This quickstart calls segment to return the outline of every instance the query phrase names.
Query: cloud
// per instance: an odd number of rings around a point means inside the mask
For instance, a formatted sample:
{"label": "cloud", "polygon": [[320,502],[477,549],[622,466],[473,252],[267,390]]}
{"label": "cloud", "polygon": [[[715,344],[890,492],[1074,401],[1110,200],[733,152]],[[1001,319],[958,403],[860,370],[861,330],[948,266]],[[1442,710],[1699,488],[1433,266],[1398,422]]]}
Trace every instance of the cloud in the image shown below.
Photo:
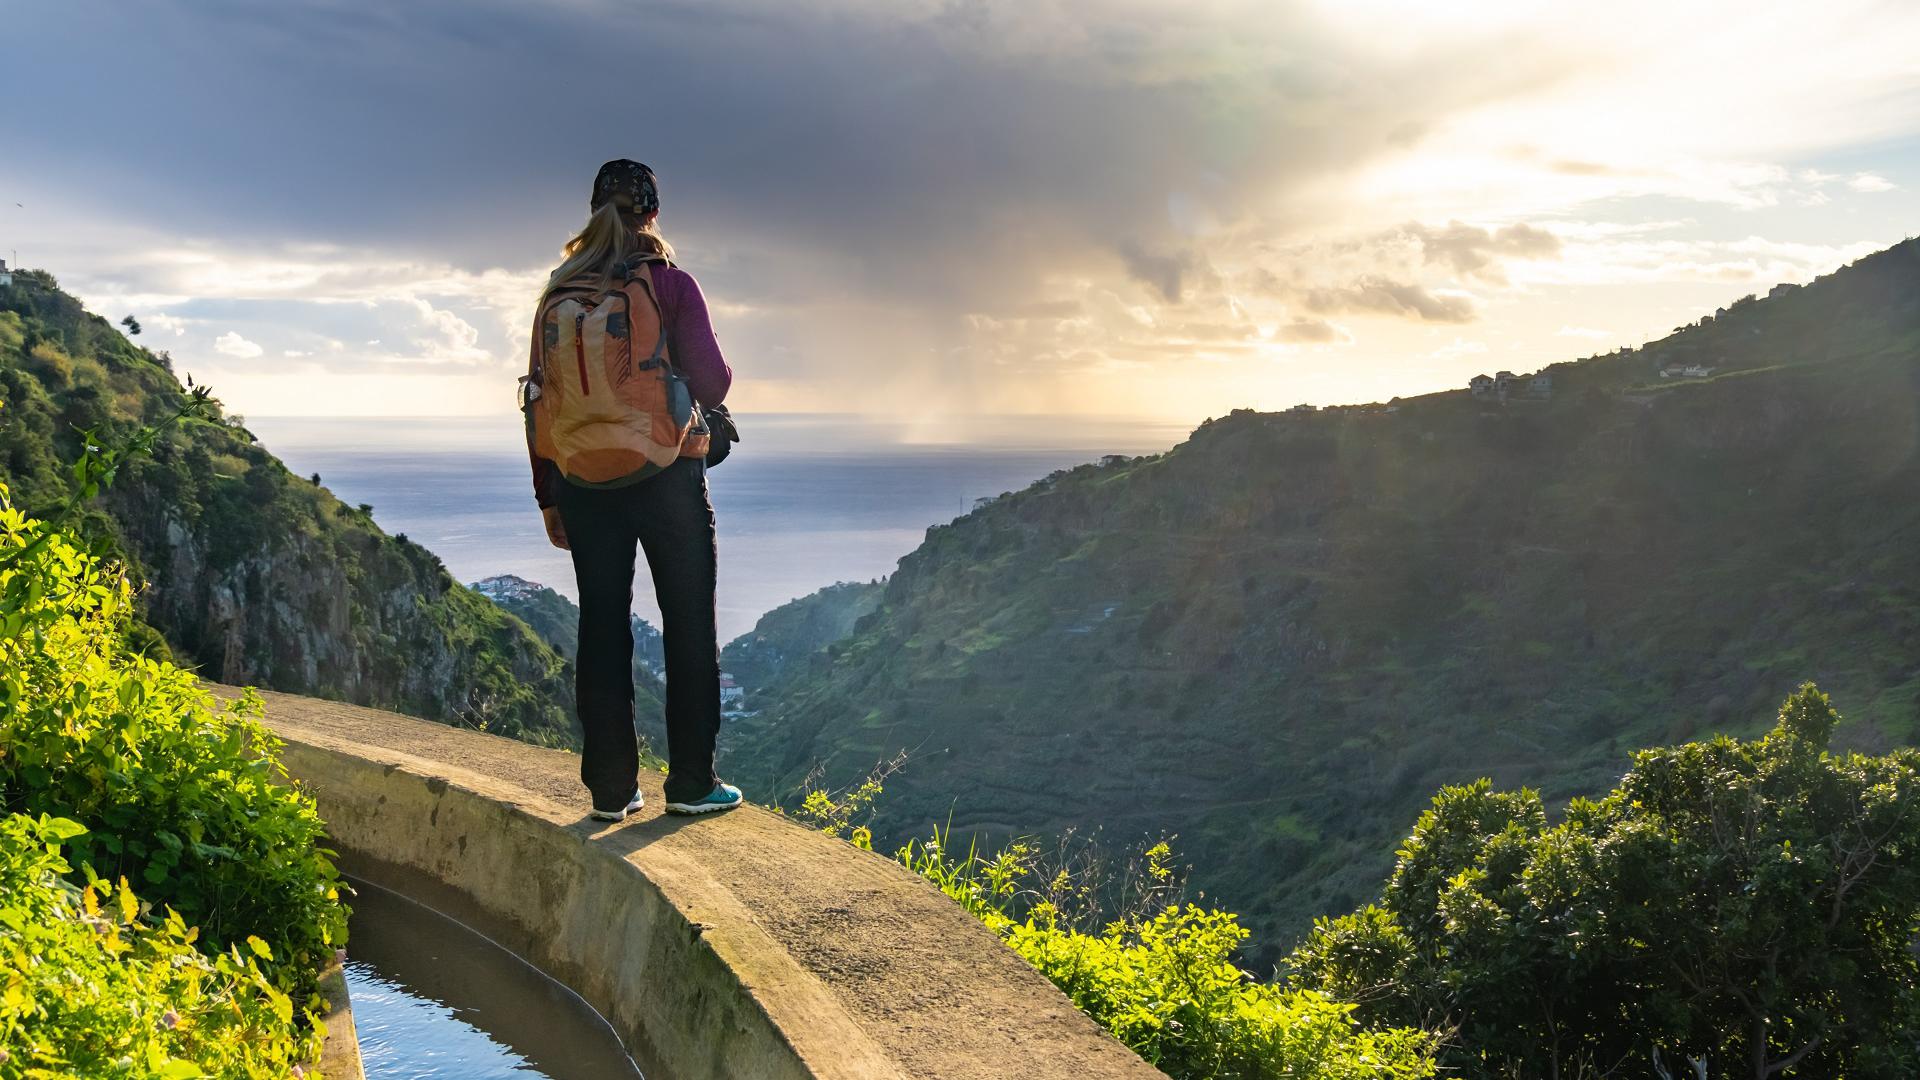
{"label": "cloud", "polygon": [[1436,228],[1415,223],[1403,227],[1403,231],[1420,244],[1427,262],[1444,264],[1463,278],[1478,279],[1495,284],[1506,284],[1507,278],[1500,260],[1508,258],[1542,260],[1557,257],[1562,249],[1561,239],[1550,231],[1523,223],[1510,224],[1493,229],[1473,226],[1454,220],[1444,227]]}
{"label": "cloud", "polygon": [[[11,12],[0,61],[15,85],[60,87],[61,109],[8,112],[0,178],[36,216],[6,225],[92,303],[186,320],[168,344],[218,354],[211,327],[305,353],[336,374],[418,365],[421,381],[513,369],[538,285],[582,213],[585,182],[604,157],[639,156],[661,171],[665,229],[703,284],[748,401],[884,408],[1024,408],[1053,391],[1080,408],[1112,407],[1099,374],[1172,359],[1266,368],[1290,334],[1309,344],[1338,312],[1370,315],[1345,369],[1387,368],[1426,347],[1394,337],[1476,318],[1511,320],[1541,286],[1801,279],[1828,255],[1732,249],[1742,237],[1818,235],[1808,222],[1874,203],[1834,235],[1833,250],[1901,235],[1900,196],[1799,206],[1810,166],[1835,195],[1870,178],[1864,149],[1913,135],[1920,76],[1909,55],[1920,12],[1843,0],[1758,16],[1733,2],[1555,9],[1551,17],[1501,4],[1469,20],[1444,7],[1279,0],[952,2],[722,0],[649,6],[646,59],[653,103],[606,137],[553,138],[551,71],[572,72],[569,95],[606,101],[633,94],[631,41],[596,31],[629,15],[608,0],[420,0],[395,11],[328,0],[65,2]],[[1640,315],[1567,309],[1538,317],[1541,341],[1566,321],[1639,326]],[[1248,381],[1198,384],[1195,393],[1254,394]],[[1006,371],[1045,373],[1054,391],[1006,379]],[[117,179],[131,161],[143,170],[136,190]]]}
{"label": "cloud", "polygon": [[1581,287],[1714,282],[1764,284],[1810,280],[1886,245],[1878,240],[1833,244],[1776,241],[1756,236],[1722,239],[1689,238],[1592,227],[1592,223],[1570,223],[1561,230],[1570,235],[1560,259],[1528,267],[1528,286],[1564,285]]}
{"label": "cloud", "polygon": [[1121,247],[1121,254],[1129,276],[1152,287],[1168,303],[1179,303],[1182,297],[1182,280],[1192,263],[1191,257],[1175,255],[1153,255],[1131,245]]}
{"label": "cloud", "polygon": [[1305,307],[1316,313],[1368,312],[1441,323],[1466,323],[1474,320],[1476,313],[1471,296],[1463,293],[1436,293],[1419,284],[1393,281],[1373,276],[1364,276],[1349,285],[1308,289],[1304,296]]}
{"label": "cloud", "polygon": [[231,331],[216,338],[213,348],[224,355],[245,359],[257,358],[265,352],[261,346]]}
{"label": "cloud", "polygon": [[187,320],[162,313],[148,316],[145,321],[146,325],[163,332],[168,332],[177,337],[186,334]]}
{"label": "cloud", "polygon": [[1828,184],[1841,183],[1853,191],[1861,193],[1878,193],[1894,190],[1898,185],[1874,172],[1857,172],[1850,177],[1813,168],[1806,168],[1797,173],[1797,179],[1811,189],[1800,196],[1801,204],[1815,206],[1824,205],[1832,200],[1821,189]]}
{"label": "cloud", "polygon": [[1321,344],[1352,339],[1342,329],[1324,320],[1297,317],[1276,328],[1273,335],[1276,340],[1287,343],[1308,343]]}

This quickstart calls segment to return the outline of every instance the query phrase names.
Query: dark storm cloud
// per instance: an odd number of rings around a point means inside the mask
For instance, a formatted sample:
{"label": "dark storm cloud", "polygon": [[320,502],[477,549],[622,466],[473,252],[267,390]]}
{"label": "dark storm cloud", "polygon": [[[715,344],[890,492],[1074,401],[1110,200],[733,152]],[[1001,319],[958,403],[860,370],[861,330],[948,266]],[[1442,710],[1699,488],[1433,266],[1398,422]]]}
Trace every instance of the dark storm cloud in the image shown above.
{"label": "dark storm cloud", "polygon": [[[955,249],[1000,248],[1008,217],[1038,218],[1071,235],[1031,236],[1049,242],[1101,235],[1153,246],[1171,195],[1225,183],[1216,198],[1231,205],[1301,166],[1353,160],[1408,118],[1387,114],[1375,94],[1316,84],[1306,64],[1282,86],[1151,67],[1152,35],[1115,28],[1062,52],[1027,52],[977,5],[948,5],[944,17],[912,21],[886,5],[819,15],[812,6],[503,4],[474,0],[359,6],[330,2],[125,4],[41,0],[10,12],[4,56],[14,102],[3,126],[13,169],[58,174],[108,209],[132,202],[184,227],[432,251],[474,264],[498,261],[503,246],[541,253],[583,212],[588,177],[602,158],[631,154],[661,171],[665,215],[738,243],[812,250],[867,273],[869,283],[916,287],[915,266],[946,261]],[[1266,22],[1312,36],[1302,16],[1274,10]],[[1290,120],[1287,103],[1313,99],[1311,119]],[[767,272],[742,255],[739,273]],[[1325,124],[1330,97],[1342,123]]]}
{"label": "dark storm cloud", "polygon": [[[660,174],[664,229],[715,298],[743,309],[725,317],[730,343],[784,358],[788,375],[886,373],[947,347],[968,314],[1007,315],[1061,298],[1045,284],[1107,277],[1158,304],[1213,288],[1204,232],[1252,223],[1269,232],[1292,227],[1290,192],[1358,167],[1455,109],[1541,77],[1510,65],[1468,63],[1457,43],[1384,62],[1342,51],[1308,9],[1254,2],[1235,10],[841,0],[827,6],[756,1],[662,4],[434,0],[384,5],[315,0],[107,3],[102,0],[31,0],[10,8],[0,50],[11,106],[0,111],[0,185],[58,193],[108,226],[118,222],[250,252],[321,243],[354,252],[342,291],[359,297],[386,262],[539,272],[584,214],[588,183],[599,161],[621,155],[649,162]],[[1452,322],[1472,316],[1464,300],[1406,286],[1364,282],[1324,297],[1327,311],[1365,309]]]}

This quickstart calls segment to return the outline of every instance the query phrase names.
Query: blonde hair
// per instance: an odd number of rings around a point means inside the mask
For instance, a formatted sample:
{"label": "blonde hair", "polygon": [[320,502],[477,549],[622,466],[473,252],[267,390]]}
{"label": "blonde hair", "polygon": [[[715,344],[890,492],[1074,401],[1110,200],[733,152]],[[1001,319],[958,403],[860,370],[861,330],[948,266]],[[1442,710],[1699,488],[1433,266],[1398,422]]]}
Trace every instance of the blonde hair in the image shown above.
{"label": "blonde hair", "polygon": [[668,260],[673,259],[674,249],[659,233],[653,219],[636,226],[629,212],[620,208],[618,199],[612,199],[593,210],[585,226],[562,247],[563,261],[550,277],[543,295],[563,285],[589,285],[603,293],[615,286],[623,267],[636,257],[656,256]]}

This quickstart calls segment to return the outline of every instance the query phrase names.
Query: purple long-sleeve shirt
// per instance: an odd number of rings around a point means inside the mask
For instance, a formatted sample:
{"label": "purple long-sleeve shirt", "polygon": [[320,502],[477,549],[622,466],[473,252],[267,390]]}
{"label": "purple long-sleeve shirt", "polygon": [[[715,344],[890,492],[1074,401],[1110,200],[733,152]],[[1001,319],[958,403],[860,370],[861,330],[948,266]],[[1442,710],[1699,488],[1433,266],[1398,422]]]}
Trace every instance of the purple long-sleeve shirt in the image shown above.
{"label": "purple long-sleeve shirt", "polygon": [[[731,385],[732,373],[716,340],[705,299],[695,278],[670,264],[655,264],[649,268],[673,365],[686,382],[695,400],[705,406],[722,404]],[[530,445],[533,485],[538,506],[545,508],[554,504],[554,483],[559,477],[552,463],[532,453]],[[542,329],[537,312],[532,338],[529,371],[538,369],[542,345]]]}

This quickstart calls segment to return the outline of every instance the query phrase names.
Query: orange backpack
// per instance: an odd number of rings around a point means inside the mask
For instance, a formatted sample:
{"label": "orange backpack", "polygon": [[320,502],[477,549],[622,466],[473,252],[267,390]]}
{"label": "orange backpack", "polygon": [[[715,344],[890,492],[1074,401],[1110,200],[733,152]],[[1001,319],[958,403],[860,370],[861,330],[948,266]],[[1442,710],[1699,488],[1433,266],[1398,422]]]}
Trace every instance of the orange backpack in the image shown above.
{"label": "orange backpack", "polygon": [[[649,264],[630,266],[626,282],[604,294],[591,287],[557,287],[545,297],[540,315],[542,343],[527,377],[522,399],[533,453],[553,463],[569,482],[589,487],[619,487],[650,477],[681,457],[705,457],[710,439],[701,411],[671,362]],[[645,354],[635,348],[635,342],[651,343]]]}

